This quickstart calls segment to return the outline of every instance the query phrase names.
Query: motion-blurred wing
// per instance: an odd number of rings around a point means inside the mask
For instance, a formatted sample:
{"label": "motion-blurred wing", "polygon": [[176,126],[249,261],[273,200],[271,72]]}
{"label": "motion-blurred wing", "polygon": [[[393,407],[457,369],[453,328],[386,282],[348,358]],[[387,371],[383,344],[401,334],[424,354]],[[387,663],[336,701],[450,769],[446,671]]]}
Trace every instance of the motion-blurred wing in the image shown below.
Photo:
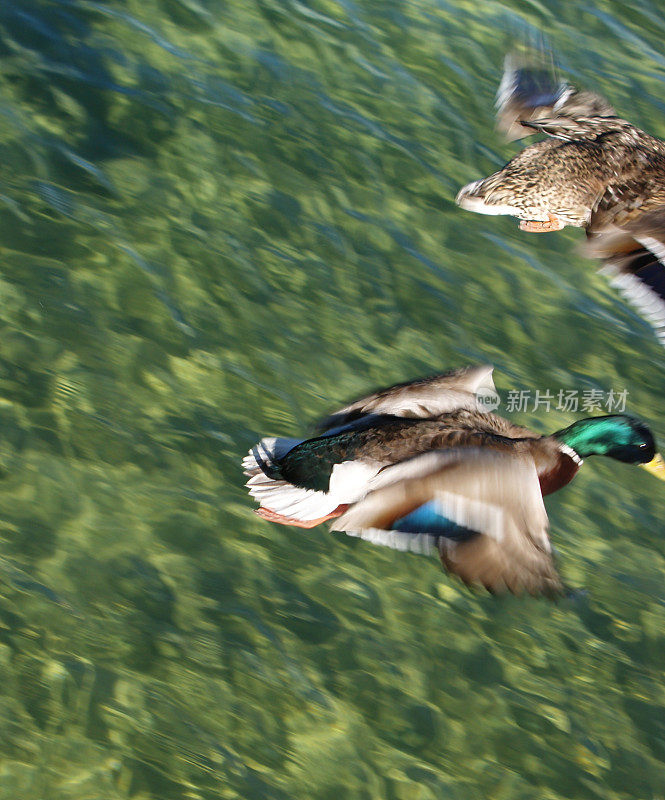
{"label": "motion-blurred wing", "polygon": [[605,265],[604,271],[610,274],[611,282],[648,322],[653,326],[660,341],[665,345],[665,205],[643,213],[632,204],[625,203],[608,211],[600,209],[592,216],[588,230],[587,251],[589,255],[602,259]]}
{"label": "motion-blurred wing", "polygon": [[563,589],[553,561],[548,535],[548,521],[534,464],[530,458],[482,450],[472,450],[435,451],[385,469],[370,482],[370,493],[336,520],[332,527],[376,543],[419,552],[437,550],[445,567],[468,584],[483,585],[488,591],[555,595]]}
{"label": "motion-blurred wing", "polygon": [[320,433],[346,425],[369,415],[385,414],[402,417],[425,418],[464,409],[474,410],[478,408],[476,393],[481,389],[495,390],[492,376],[493,368],[490,364],[476,367],[471,367],[408,382],[396,384],[368,395],[353,402],[326,418],[316,423],[315,430]]}
{"label": "motion-blurred wing", "polygon": [[[502,79],[496,96],[497,126],[505,135],[508,140],[515,140],[532,134],[536,128],[549,135],[565,138],[561,133],[569,128],[572,120],[585,117],[614,116],[615,112],[605,99],[595,93],[577,90],[566,82],[556,80],[553,66],[538,65],[534,60],[523,59],[513,54],[506,57]],[[539,126],[539,120],[547,120],[547,126]]]}

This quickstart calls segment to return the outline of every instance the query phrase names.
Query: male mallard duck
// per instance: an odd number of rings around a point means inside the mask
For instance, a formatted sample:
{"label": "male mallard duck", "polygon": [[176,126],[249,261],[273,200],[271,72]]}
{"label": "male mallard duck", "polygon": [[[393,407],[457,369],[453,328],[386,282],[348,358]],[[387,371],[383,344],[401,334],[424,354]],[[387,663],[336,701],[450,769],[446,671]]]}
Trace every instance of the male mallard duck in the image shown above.
{"label": "male mallard duck", "polygon": [[617,116],[610,104],[596,94],[578,91],[564,82],[556,84],[544,69],[521,65],[509,56],[497,96],[498,126],[511,140],[540,132],[552,137],[527,146],[501,170],[486,178],[466,185],[457,195],[456,202],[463,208],[483,214],[517,216],[522,230],[533,232],[555,231],[569,225],[587,228],[589,254],[603,259],[616,287],[652,323],[660,340],[665,344],[665,143]]}
{"label": "male mallard duck", "polygon": [[319,436],[307,439],[262,439],[242,461],[250,493],[261,505],[256,512],[266,520],[308,528],[331,519],[333,529],[399,549],[421,552],[437,551],[445,567],[468,584],[481,584],[491,591],[508,590],[514,593],[556,594],[563,588],[553,563],[547,531],[548,521],[542,497],[569,483],[587,456],[604,455],[624,462],[641,464],[665,480],[665,464],[656,452],[653,436],[645,424],[624,414],[584,419],[549,436],[541,436],[479,408],[474,399],[483,390],[493,390],[490,366],[457,371],[390,387],[353,403],[322,422]]}

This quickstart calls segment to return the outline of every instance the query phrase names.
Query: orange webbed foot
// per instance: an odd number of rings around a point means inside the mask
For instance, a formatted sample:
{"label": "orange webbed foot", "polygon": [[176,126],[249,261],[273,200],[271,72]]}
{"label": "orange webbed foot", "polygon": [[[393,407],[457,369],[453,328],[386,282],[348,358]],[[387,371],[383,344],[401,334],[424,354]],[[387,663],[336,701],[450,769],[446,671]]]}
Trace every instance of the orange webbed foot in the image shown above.
{"label": "orange webbed foot", "polygon": [[333,512],[323,517],[312,520],[300,520],[290,517],[282,515],[265,507],[261,507],[255,510],[256,514],[265,520],[279,524],[290,525],[297,527],[309,529],[314,527],[330,519],[340,516],[347,510],[348,504],[342,504],[336,508]]}
{"label": "orange webbed foot", "polygon": [[547,221],[521,220],[519,224],[520,230],[536,233],[555,231],[560,230],[565,227],[565,223],[559,220],[557,216],[550,213],[548,214],[549,220]]}

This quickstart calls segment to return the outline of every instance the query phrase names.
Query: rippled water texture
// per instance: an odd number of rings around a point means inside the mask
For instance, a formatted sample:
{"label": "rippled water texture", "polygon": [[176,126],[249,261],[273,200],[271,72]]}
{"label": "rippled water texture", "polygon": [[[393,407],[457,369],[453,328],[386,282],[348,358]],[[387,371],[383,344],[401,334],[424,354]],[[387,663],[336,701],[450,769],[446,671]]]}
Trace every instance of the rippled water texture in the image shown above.
{"label": "rippled water texture", "polygon": [[[572,80],[605,93],[618,110],[656,135],[665,136],[662,6],[654,2],[478,2],[435,0],[1,0],[0,25],[0,797],[13,800],[155,798],[474,800],[662,799],[665,793],[664,487],[641,470],[592,459],[572,486],[547,501],[564,579],[587,593],[559,604],[474,595],[443,574],[436,560],[389,551],[318,528],[309,532],[269,525],[252,515],[238,461],[260,434],[295,435],[312,419],[367,388],[466,363],[493,361],[499,389],[628,389],[630,411],[651,423],[663,442],[664,354],[649,329],[577,252],[580,230],[539,237],[519,233],[514,220],[466,214],[452,204],[458,186],[492,171],[516,150],[494,135],[492,102],[504,53],[512,40],[547,35]],[[544,432],[569,424],[576,416],[555,411],[512,415]]]}

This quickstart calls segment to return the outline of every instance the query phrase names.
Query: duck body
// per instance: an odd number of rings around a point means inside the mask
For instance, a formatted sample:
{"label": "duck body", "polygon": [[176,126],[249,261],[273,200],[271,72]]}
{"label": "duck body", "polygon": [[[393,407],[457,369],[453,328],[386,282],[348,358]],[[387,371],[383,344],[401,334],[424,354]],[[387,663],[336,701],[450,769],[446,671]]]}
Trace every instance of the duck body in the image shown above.
{"label": "duck body", "polygon": [[308,439],[264,438],[252,448],[243,462],[251,495],[261,502],[260,514],[273,521],[311,527],[337,514],[339,510],[363,496],[367,483],[381,469],[430,449],[444,427],[437,419],[456,412],[478,411],[477,393],[481,391],[495,392],[490,365],[457,370],[384,388],[353,401],[314,425],[319,435]]}
{"label": "duck body", "polygon": [[327,492],[334,468],[351,461],[368,465],[370,470],[376,465],[381,469],[434,450],[448,450],[460,448],[475,448],[529,456],[534,462],[543,494],[554,492],[570,481],[579,467],[569,448],[562,449],[561,443],[550,437],[541,437],[494,414],[463,409],[425,419],[416,419],[385,415],[369,416],[337,432],[306,440],[296,445],[274,463],[275,474],[293,485]]}
{"label": "duck body", "polygon": [[543,496],[560,489],[574,477],[586,455],[599,453],[646,464],[655,454],[653,438],[645,425],[622,415],[583,420],[550,436],[539,435],[473,405],[473,387],[490,389],[491,368],[482,367],[393,386],[350,404],[320,423],[321,434],[307,439],[262,439],[243,460],[250,495],[261,504],[256,513],[268,521],[308,528],[330,519],[332,529],[399,549],[438,553],[445,567],[470,584],[481,584],[490,590],[554,594],[563,588],[552,559]]}
{"label": "duck body", "polygon": [[[528,127],[555,137],[528,145],[500,170],[486,178],[467,185],[460,190],[456,201],[462,208],[484,214],[510,214],[523,221],[521,229],[536,232],[560,229],[567,225],[585,227],[599,222],[596,212],[605,212],[629,200],[642,213],[665,204],[665,144],[618,117],[561,118],[528,123]],[[534,222],[549,223],[545,225],[530,225]]]}
{"label": "duck body", "polygon": [[665,345],[665,143],[618,116],[604,98],[589,92],[579,92],[565,83],[555,84],[544,71],[532,65],[523,66],[508,58],[497,97],[497,125],[511,140],[539,132],[550,137],[526,147],[504,167],[488,177],[463,186],[455,200],[462,208],[482,214],[516,216],[521,230],[529,232],[552,232],[570,226],[586,228],[588,255],[603,259],[604,269],[617,289],[654,327],[659,340]]}

